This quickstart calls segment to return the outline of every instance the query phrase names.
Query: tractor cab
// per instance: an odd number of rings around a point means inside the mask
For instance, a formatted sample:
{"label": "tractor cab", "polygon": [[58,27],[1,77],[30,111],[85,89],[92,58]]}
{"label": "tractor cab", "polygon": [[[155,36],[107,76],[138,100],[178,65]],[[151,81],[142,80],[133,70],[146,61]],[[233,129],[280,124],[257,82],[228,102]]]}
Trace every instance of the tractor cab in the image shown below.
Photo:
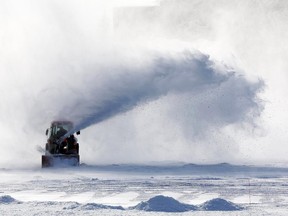
{"label": "tractor cab", "polygon": [[54,121],[53,123],[52,121],[50,128],[49,127],[46,131],[46,135],[48,136],[48,140],[50,139],[55,140],[59,139],[65,135],[65,134],[73,129],[73,123],[69,121]]}

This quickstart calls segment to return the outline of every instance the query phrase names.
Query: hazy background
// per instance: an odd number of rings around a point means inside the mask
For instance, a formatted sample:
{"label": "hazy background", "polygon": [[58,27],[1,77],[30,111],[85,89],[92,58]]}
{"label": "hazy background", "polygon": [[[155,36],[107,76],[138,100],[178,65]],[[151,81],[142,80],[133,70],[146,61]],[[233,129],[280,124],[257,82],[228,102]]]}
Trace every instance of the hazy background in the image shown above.
{"label": "hazy background", "polygon": [[287,53],[288,49],[288,3],[281,1],[234,1],[230,0],[214,1],[179,0],[147,1],[98,1],[62,0],[58,1],[14,0],[0,0],[0,91],[1,95],[0,112],[0,130],[1,137],[0,166],[40,166],[40,154],[36,149],[38,145],[44,147],[46,140],[44,133],[50,122],[56,119],[71,119],[75,121],[78,128],[85,128],[79,138],[81,159],[87,164],[120,163],[140,163],[158,161],[177,161],[199,163],[215,163],[220,162],[266,164],[285,163],[288,149],[286,143],[287,139],[288,101],[286,100],[288,75]]}

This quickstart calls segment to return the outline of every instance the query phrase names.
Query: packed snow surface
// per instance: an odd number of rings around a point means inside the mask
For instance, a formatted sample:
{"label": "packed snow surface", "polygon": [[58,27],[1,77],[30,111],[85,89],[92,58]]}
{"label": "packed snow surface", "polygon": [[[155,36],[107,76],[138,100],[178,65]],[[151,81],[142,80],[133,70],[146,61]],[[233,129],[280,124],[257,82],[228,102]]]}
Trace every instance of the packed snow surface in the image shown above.
{"label": "packed snow surface", "polygon": [[193,164],[158,166],[148,165],[126,165],[91,166],[83,165],[79,167],[17,170],[1,169],[0,190],[0,207],[1,215],[34,215],[39,214],[44,215],[153,215],[232,215],[280,215],[287,215],[288,201],[287,183],[288,179],[288,169],[284,168],[237,166],[227,164],[205,165],[197,165]]}

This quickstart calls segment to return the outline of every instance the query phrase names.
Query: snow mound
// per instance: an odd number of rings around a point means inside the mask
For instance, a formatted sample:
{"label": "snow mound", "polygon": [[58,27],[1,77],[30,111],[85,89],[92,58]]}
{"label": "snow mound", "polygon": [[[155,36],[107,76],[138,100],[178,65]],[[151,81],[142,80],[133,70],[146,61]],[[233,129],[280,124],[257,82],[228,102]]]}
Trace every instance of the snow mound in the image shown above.
{"label": "snow mound", "polygon": [[17,203],[21,203],[19,201],[8,195],[3,195],[5,196],[0,196],[0,204],[4,204]]}
{"label": "snow mound", "polygon": [[196,206],[180,203],[180,202],[170,197],[160,195],[152,198],[145,202],[142,202],[137,205],[133,207],[130,207],[130,209],[133,209],[147,211],[166,212],[182,212],[196,210],[197,208]]}
{"label": "snow mound", "polygon": [[215,199],[210,200],[206,202],[199,206],[199,210],[206,211],[234,211],[243,210],[243,207],[237,205],[231,202],[227,201],[224,199],[219,198],[215,198]]}
{"label": "snow mound", "polygon": [[152,198],[145,202],[142,202],[137,205],[128,209],[133,209],[146,211],[167,212],[176,212],[197,211],[234,211],[243,210],[244,208],[231,202],[225,200],[220,198],[213,199],[206,202],[202,204],[197,206],[181,203],[171,197],[168,197],[160,195]]}

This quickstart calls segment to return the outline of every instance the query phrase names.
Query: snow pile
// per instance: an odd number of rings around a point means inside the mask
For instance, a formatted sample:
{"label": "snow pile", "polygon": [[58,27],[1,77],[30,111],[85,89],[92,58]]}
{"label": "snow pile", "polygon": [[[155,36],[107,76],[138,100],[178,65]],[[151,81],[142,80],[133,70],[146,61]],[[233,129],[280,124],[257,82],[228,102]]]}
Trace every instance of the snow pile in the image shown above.
{"label": "snow pile", "polygon": [[198,206],[191,205],[182,203],[170,197],[160,195],[152,198],[145,202],[142,202],[137,205],[133,207],[128,208],[130,209],[134,209],[146,211],[168,212],[174,212],[199,211],[234,211],[243,210],[243,207],[237,205],[233,203],[220,198],[213,199],[206,202]]}
{"label": "snow pile", "polygon": [[4,204],[17,203],[21,203],[19,201],[8,195],[3,195],[5,196],[0,196],[0,204]]}
{"label": "snow pile", "polygon": [[196,210],[197,208],[196,206],[180,203],[180,202],[170,197],[160,195],[152,198],[145,202],[142,202],[135,206],[136,207],[132,207],[129,209],[134,209],[146,211],[168,212],[183,212],[187,211]]}
{"label": "snow pile", "polygon": [[216,198],[208,201],[199,206],[199,210],[208,211],[234,211],[243,210],[243,207],[237,205],[233,203],[220,198]]}

